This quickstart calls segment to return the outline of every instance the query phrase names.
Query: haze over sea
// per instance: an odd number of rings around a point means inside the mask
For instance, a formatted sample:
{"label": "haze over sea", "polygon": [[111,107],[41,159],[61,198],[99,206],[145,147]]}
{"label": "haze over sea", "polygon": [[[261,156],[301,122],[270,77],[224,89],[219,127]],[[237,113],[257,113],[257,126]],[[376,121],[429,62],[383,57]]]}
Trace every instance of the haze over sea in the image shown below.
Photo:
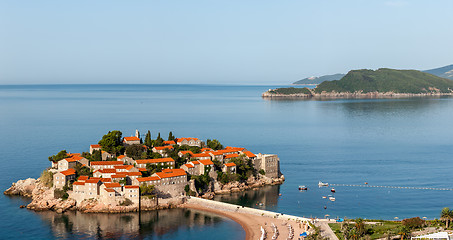
{"label": "haze over sea", "polygon": [[[255,153],[275,153],[280,157],[282,174],[287,178],[283,185],[217,198],[223,200],[256,207],[259,202],[265,203],[264,208],[292,215],[322,217],[328,214],[332,217],[387,219],[414,217],[437,218],[442,207],[453,207],[453,191],[346,187],[336,187],[336,203],[321,198],[330,194],[330,188],[317,188],[318,181],[341,184],[361,184],[415,187],[452,188],[453,176],[453,98],[362,100],[301,101],[273,101],[261,99],[261,93],[276,86],[169,85],[32,85],[26,86],[0,86],[0,148],[1,152],[0,187],[4,191],[12,182],[29,177],[37,178],[43,169],[50,166],[47,157],[63,149],[72,152],[88,151],[90,144],[95,144],[108,130],[121,130],[124,136],[131,136],[137,128],[142,134],[150,130],[154,139],[159,131],[165,139],[170,130],[178,137],[216,138],[226,146],[244,147]],[[193,240],[202,234],[225,234],[226,239],[245,237],[239,225],[229,220],[210,214],[167,211],[142,219],[143,228],[134,228],[135,214],[109,215],[109,221],[97,215],[38,213],[18,208],[29,200],[0,195],[2,237],[37,238],[85,237],[94,238],[112,233],[118,238],[139,237],[158,239],[184,238]],[[187,221],[176,221],[169,229],[157,224],[182,217]],[[84,228],[83,221],[92,221],[95,229]],[[298,185],[305,185],[310,189],[306,192],[298,192]]]}

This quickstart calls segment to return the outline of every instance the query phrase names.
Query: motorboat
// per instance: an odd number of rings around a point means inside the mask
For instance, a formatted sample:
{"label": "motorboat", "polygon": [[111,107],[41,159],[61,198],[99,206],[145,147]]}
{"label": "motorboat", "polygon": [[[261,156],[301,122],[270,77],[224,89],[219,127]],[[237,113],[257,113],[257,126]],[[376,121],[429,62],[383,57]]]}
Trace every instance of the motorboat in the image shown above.
{"label": "motorboat", "polygon": [[336,191],[333,187],[331,190],[332,193],[335,193]]}
{"label": "motorboat", "polygon": [[321,187],[326,187],[330,184],[327,183],[323,183],[322,181],[319,181],[318,186]]}
{"label": "motorboat", "polygon": [[326,196],[322,196],[323,200],[324,199],[328,198]]}
{"label": "motorboat", "polygon": [[329,197],[330,202],[331,201],[335,201],[335,197]]}
{"label": "motorboat", "polygon": [[300,185],[299,188],[300,191],[307,190],[309,189],[304,185]]}

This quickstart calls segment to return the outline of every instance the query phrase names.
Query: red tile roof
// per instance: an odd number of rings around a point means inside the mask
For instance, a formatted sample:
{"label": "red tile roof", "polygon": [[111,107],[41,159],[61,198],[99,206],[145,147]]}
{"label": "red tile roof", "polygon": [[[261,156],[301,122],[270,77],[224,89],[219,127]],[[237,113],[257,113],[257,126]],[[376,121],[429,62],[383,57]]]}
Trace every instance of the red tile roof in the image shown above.
{"label": "red tile roof", "polygon": [[237,165],[236,164],[231,162],[232,163],[225,163],[224,165],[228,167],[232,167]]}
{"label": "red tile roof", "polygon": [[256,157],[256,155],[249,151],[245,151],[242,153],[245,153],[247,157],[251,158]]}
{"label": "red tile roof", "polygon": [[124,141],[139,141],[141,140],[137,137],[133,136],[129,137],[124,137]]}
{"label": "red tile roof", "polygon": [[115,190],[110,188],[105,188],[104,190],[108,192],[115,192]]}
{"label": "red tile roof", "polygon": [[117,157],[117,159],[121,159],[125,157],[125,155],[121,155]]}
{"label": "red tile roof", "polygon": [[147,177],[137,178],[137,179],[139,182],[152,181],[160,180],[160,178],[156,176],[153,177],[152,175],[151,177]]}
{"label": "red tile roof", "polygon": [[114,166],[114,169],[127,169],[132,165],[120,165],[118,166]]}
{"label": "red tile roof", "polygon": [[189,164],[185,164],[183,165],[189,168],[194,168],[194,165]]}
{"label": "red tile roof", "polygon": [[210,160],[199,160],[197,161],[204,165],[213,165],[214,163]]}
{"label": "red tile roof", "polygon": [[84,182],[86,183],[97,183],[101,180],[99,179],[89,179]]}
{"label": "red tile roof", "polygon": [[246,148],[234,147],[229,146],[225,147],[225,150],[238,151],[244,151],[245,149]]}
{"label": "red tile roof", "polygon": [[82,153],[68,153],[67,155],[70,157],[79,156],[80,158],[81,154]]}
{"label": "red tile roof", "polygon": [[90,163],[92,165],[90,166],[97,165],[121,165],[125,164],[121,161],[94,161]]}
{"label": "red tile roof", "polygon": [[195,158],[209,157],[210,159],[211,155],[207,153],[199,153],[197,154],[193,154],[192,157]]}
{"label": "red tile roof", "polygon": [[160,178],[163,179],[163,178],[167,178],[181,176],[185,176],[187,175],[185,171],[182,169],[165,169],[161,172],[154,173]]}
{"label": "red tile roof", "polygon": [[95,148],[100,148],[102,147],[98,144],[94,144],[89,146],[94,149]]}
{"label": "red tile roof", "polygon": [[77,181],[72,184],[74,185],[85,185],[85,182],[81,182]]}
{"label": "red tile roof", "polygon": [[100,181],[104,183],[107,182],[112,182],[112,179],[110,178],[101,178]]}
{"label": "red tile roof", "polygon": [[137,169],[141,172],[149,171],[145,168],[139,168]]}
{"label": "red tile roof", "polygon": [[164,141],[163,143],[166,145],[175,145],[176,144],[175,141]]}
{"label": "red tile roof", "polygon": [[77,172],[73,169],[71,168],[67,169],[69,170],[61,171],[60,173],[66,176],[73,175]]}
{"label": "red tile roof", "polygon": [[118,173],[116,174],[111,176],[112,179],[117,178],[125,178],[127,175],[124,173]]}
{"label": "red tile roof", "polygon": [[166,146],[154,147],[156,150],[173,149],[175,147],[168,145],[170,146]]}
{"label": "red tile roof", "polygon": [[210,151],[209,154],[211,154],[215,156],[218,155],[223,155],[223,152],[219,151]]}
{"label": "red tile roof", "polygon": [[90,177],[86,176],[79,176],[78,181],[83,181],[88,179]]}
{"label": "red tile roof", "polygon": [[228,154],[224,156],[224,159],[234,158],[239,157],[239,154]]}
{"label": "red tile roof", "polygon": [[179,138],[178,137],[177,142],[182,142],[184,140],[190,141],[191,140],[197,141],[200,139],[196,138],[192,138],[188,137],[190,138]]}
{"label": "red tile roof", "polygon": [[139,188],[139,186],[135,185],[128,185],[123,187],[127,188],[125,189],[134,188]]}
{"label": "red tile roof", "polygon": [[209,151],[212,151],[212,149],[210,148],[203,148],[202,147],[201,152]]}
{"label": "red tile roof", "polygon": [[116,170],[114,169],[101,169],[94,172],[107,173],[116,173]]}
{"label": "red tile roof", "polygon": [[139,164],[156,163],[173,162],[174,162],[176,161],[171,158],[160,158],[156,159],[150,159],[136,160],[136,163]]}
{"label": "red tile roof", "polygon": [[113,188],[120,187],[122,186],[118,183],[117,182],[113,183],[104,183],[104,186],[107,188]]}

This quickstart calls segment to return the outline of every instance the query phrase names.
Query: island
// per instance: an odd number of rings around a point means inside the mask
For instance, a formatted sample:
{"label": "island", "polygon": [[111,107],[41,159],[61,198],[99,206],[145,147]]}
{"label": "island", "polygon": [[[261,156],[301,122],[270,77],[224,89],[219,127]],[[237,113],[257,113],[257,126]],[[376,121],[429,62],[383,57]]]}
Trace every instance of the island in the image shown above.
{"label": "island", "polygon": [[70,210],[85,212],[103,212],[114,213],[171,208],[183,203],[191,196],[212,199],[214,195],[259,188],[265,185],[283,184],[285,178],[280,171],[279,157],[274,154],[255,154],[243,147],[225,147],[216,139],[203,141],[193,137],[176,137],[170,132],[167,141],[159,135],[153,140],[149,130],[143,140],[137,129],[134,136],[122,137],[122,131],[110,131],[96,144],[90,145],[87,152],[73,153],[63,150],[49,157],[50,167],[43,171],[38,179],[30,178],[18,181],[5,191],[5,195],[20,195],[32,198],[32,202],[25,207],[36,211],[51,210],[61,213]]}
{"label": "island", "polygon": [[347,98],[400,98],[415,97],[438,96],[449,96],[453,95],[453,81],[449,79],[436,76],[428,73],[415,70],[401,70],[382,68],[375,70],[370,70],[366,69],[349,71],[344,77],[339,80],[329,81],[322,82],[313,89],[305,88],[284,88],[270,89],[262,94],[262,98],[275,99],[286,99],[290,98],[305,99],[324,99]]}

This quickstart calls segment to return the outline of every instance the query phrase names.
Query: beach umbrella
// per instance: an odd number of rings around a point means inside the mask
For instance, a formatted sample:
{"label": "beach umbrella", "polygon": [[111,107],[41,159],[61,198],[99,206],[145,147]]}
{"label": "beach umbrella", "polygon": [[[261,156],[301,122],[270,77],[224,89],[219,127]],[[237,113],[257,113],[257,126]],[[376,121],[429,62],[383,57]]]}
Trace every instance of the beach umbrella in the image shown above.
{"label": "beach umbrella", "polygon": [[307,232],[303,232],[305,233],[300,234],[300,236],[304,237],[308,236]]}
{"label": "beach umbrella", "polygon": [[330,216],[329,214],[326,214],[325,217]]}

